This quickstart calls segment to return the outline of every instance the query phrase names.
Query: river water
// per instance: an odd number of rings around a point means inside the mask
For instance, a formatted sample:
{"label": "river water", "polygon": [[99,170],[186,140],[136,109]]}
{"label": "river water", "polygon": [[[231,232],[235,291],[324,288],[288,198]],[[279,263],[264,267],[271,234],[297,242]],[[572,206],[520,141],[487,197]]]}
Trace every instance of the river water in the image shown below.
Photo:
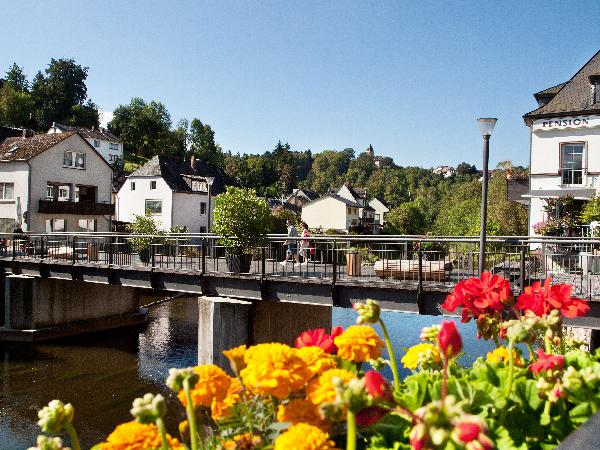
{"label": "river water", "polygon": [[[1,366],[0,417],[0,450],[25,449],[34,444],[39,430],[37,426],[37,411],[51,400],[57,398],[73,404],[76,410],[74,421],[85,449],[106,437],[118,423],[130,420],[129,410],[133,399],[147,392],[161,392],[168,400],[171,413],[171,422],[166,425],[177,435],[177,423],[185,414],[173,394],[163,385],[169,368],[195,365],[197,356],[197,303],[190,298],[181,298],[151,309],[149,325],[145,329],[105,333],[45,344],[31,345],[0,345]],[[390,312],[383,314],[399,358],[405,353],[401,349],[419,343],[418,335],[421,328],[442,321],[441,317],[422,316]],[[493,348],[487,342],[476,340],[473,324],[459,324],[465,343],[465,355],[461,361],[466,364]],[[333,323],[345,327],[353,324],[357,314],[351,309],[334,308]]]}

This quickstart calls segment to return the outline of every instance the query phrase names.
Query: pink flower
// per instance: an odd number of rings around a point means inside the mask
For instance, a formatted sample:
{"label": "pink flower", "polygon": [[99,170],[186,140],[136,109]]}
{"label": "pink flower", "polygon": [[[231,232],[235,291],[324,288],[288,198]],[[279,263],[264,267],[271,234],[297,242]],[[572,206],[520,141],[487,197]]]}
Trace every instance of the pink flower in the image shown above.
{"label": "pink flower", "polygon": [[322,348],[326,353],[333,354],[337,354],[337,348],[334,342],[334,338],[340,335],[343,331],[342,327],[334,327],[331,334],[327,334],[323,328],[308,330],[304,332],[296,339],[295,344],[296,348],[299,348],[311,346],[316,346]]}
{"label": "pink flower", "polygon": [[382,407],[376,406],[372,406],[364,409],[356,413],[355,418],[357,426],[365,427],[373,425],[378,422],[386,415],[388,411]]}
{"label": "pink flower", "polygon": [[538,349],[536,353],[538,357],[538,360],[530,365],[529,368],[531,372],[537,375],[543,371],[547,371],[555,369],[562,369],[564,365],[564,356],[558,355],[546,354],[542,349]]}

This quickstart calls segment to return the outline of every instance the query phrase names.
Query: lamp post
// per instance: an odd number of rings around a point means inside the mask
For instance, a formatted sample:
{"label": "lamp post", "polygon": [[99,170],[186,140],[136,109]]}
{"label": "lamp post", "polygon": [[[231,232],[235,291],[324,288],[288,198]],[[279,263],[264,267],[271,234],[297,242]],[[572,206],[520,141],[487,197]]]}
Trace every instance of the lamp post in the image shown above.
{"label": "lamp post", "polygon": [[207,232],[210,233],[211,221],[211,187],[215,179],[215,177],[205,177],[208,187],[208,201],[207,222]]}
{"label": "lamp post", "polygon": [[483,139],[483,169],[482,192],[481,215],[480,240],[479,273],[481,275],[484,271],[486,236],[487,210],[488,175],[489,146],[489,142],[492,132],[497,121],[497,118],[480,118],[477,120]]}

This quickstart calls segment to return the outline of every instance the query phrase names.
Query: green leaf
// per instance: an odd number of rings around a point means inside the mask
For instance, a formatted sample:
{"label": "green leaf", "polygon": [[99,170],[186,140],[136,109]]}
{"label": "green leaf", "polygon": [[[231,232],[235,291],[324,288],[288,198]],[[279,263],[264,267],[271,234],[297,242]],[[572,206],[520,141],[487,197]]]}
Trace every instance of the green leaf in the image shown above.
{"label": "green leaf", "polygon": [[578,405],[573,408],[569,411],[569,416],[574,424],[580,425],[586,422],[593,414],[593,408],[591,403],[587,402]]}

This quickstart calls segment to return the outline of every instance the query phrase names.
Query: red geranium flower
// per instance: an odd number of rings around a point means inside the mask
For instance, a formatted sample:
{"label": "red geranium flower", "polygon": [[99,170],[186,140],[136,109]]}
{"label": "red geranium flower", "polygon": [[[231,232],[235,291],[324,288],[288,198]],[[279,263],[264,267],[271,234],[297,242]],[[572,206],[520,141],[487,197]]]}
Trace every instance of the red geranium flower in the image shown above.
{"label": "red geranium flower", "polygon": [[463,422],[456,425],[457,436],[462,443],[467,443],[472,441],[476,439],[479,435],[482,430],[478,424],[470,422]]}
{"label": "red geranium flower", "polygon": [[548,314],[553,310],[560,310],[561,314],[566,317],[571,318],[583,316],[589,312],[589,306],[585,300],[575,298],[571,296],[572,286],[568,284],[563,284],[551,285],[552,280],[549,276],[545,281],[543,285],[538,281],[534,282],[531,286],[525,287],[524,292],[519,297],[516,305],[519,310],[530,311],[539,316]]}
{"label": "red geranium flower", "polygon": [[458,282],[450,295],[448,295],[442,307],[450,312],[454,312],[457,307],[462,307],[462,322],[468,322],[471,318],[476,317],[482,314],[494,314],[502,312],[504,308],[512,304],[513,297],[509,281],[498,275],[487,272],[483,272],[480,278],[474,277]]}
{"label": "red geranium flower", "polygon": [[356,413],[355,419],[358,426],[365,427],[373,425],[378,422],[386,415],[388,411],[382,407],[376,406],[372,406],[364,409]]}
{"label": "red geranium flower", "polygon": [[333,354],[337,354],[337,348],[334,342],[334,338],[340,335],[343,331],[342,327],[334,327],[331,334],[327,334],[323,328],[308,330],[304,332],[296,339],[295,344],[296,348],[300,348],[310,346],[316,346],[322,348],[326,353]]}
{"label": "red geranium flower", "polygon": [[541,372],[551,370],[557,368],[562,369],[564,365],[564,356],[558,355],[546,354],[542,349],[538,349],[536,353],[538,357],[538,360],[530,365],[529,368],[531,372],[537,375]]}
{"label": "red geranium flower", "polygon": [[392,394],[390,386],[385,378],[378,372],[373,370],[368,370],[364,375],[365,384],[365,388],[370,395],[375,399],[383,399],[387,401],[392,401]]}

